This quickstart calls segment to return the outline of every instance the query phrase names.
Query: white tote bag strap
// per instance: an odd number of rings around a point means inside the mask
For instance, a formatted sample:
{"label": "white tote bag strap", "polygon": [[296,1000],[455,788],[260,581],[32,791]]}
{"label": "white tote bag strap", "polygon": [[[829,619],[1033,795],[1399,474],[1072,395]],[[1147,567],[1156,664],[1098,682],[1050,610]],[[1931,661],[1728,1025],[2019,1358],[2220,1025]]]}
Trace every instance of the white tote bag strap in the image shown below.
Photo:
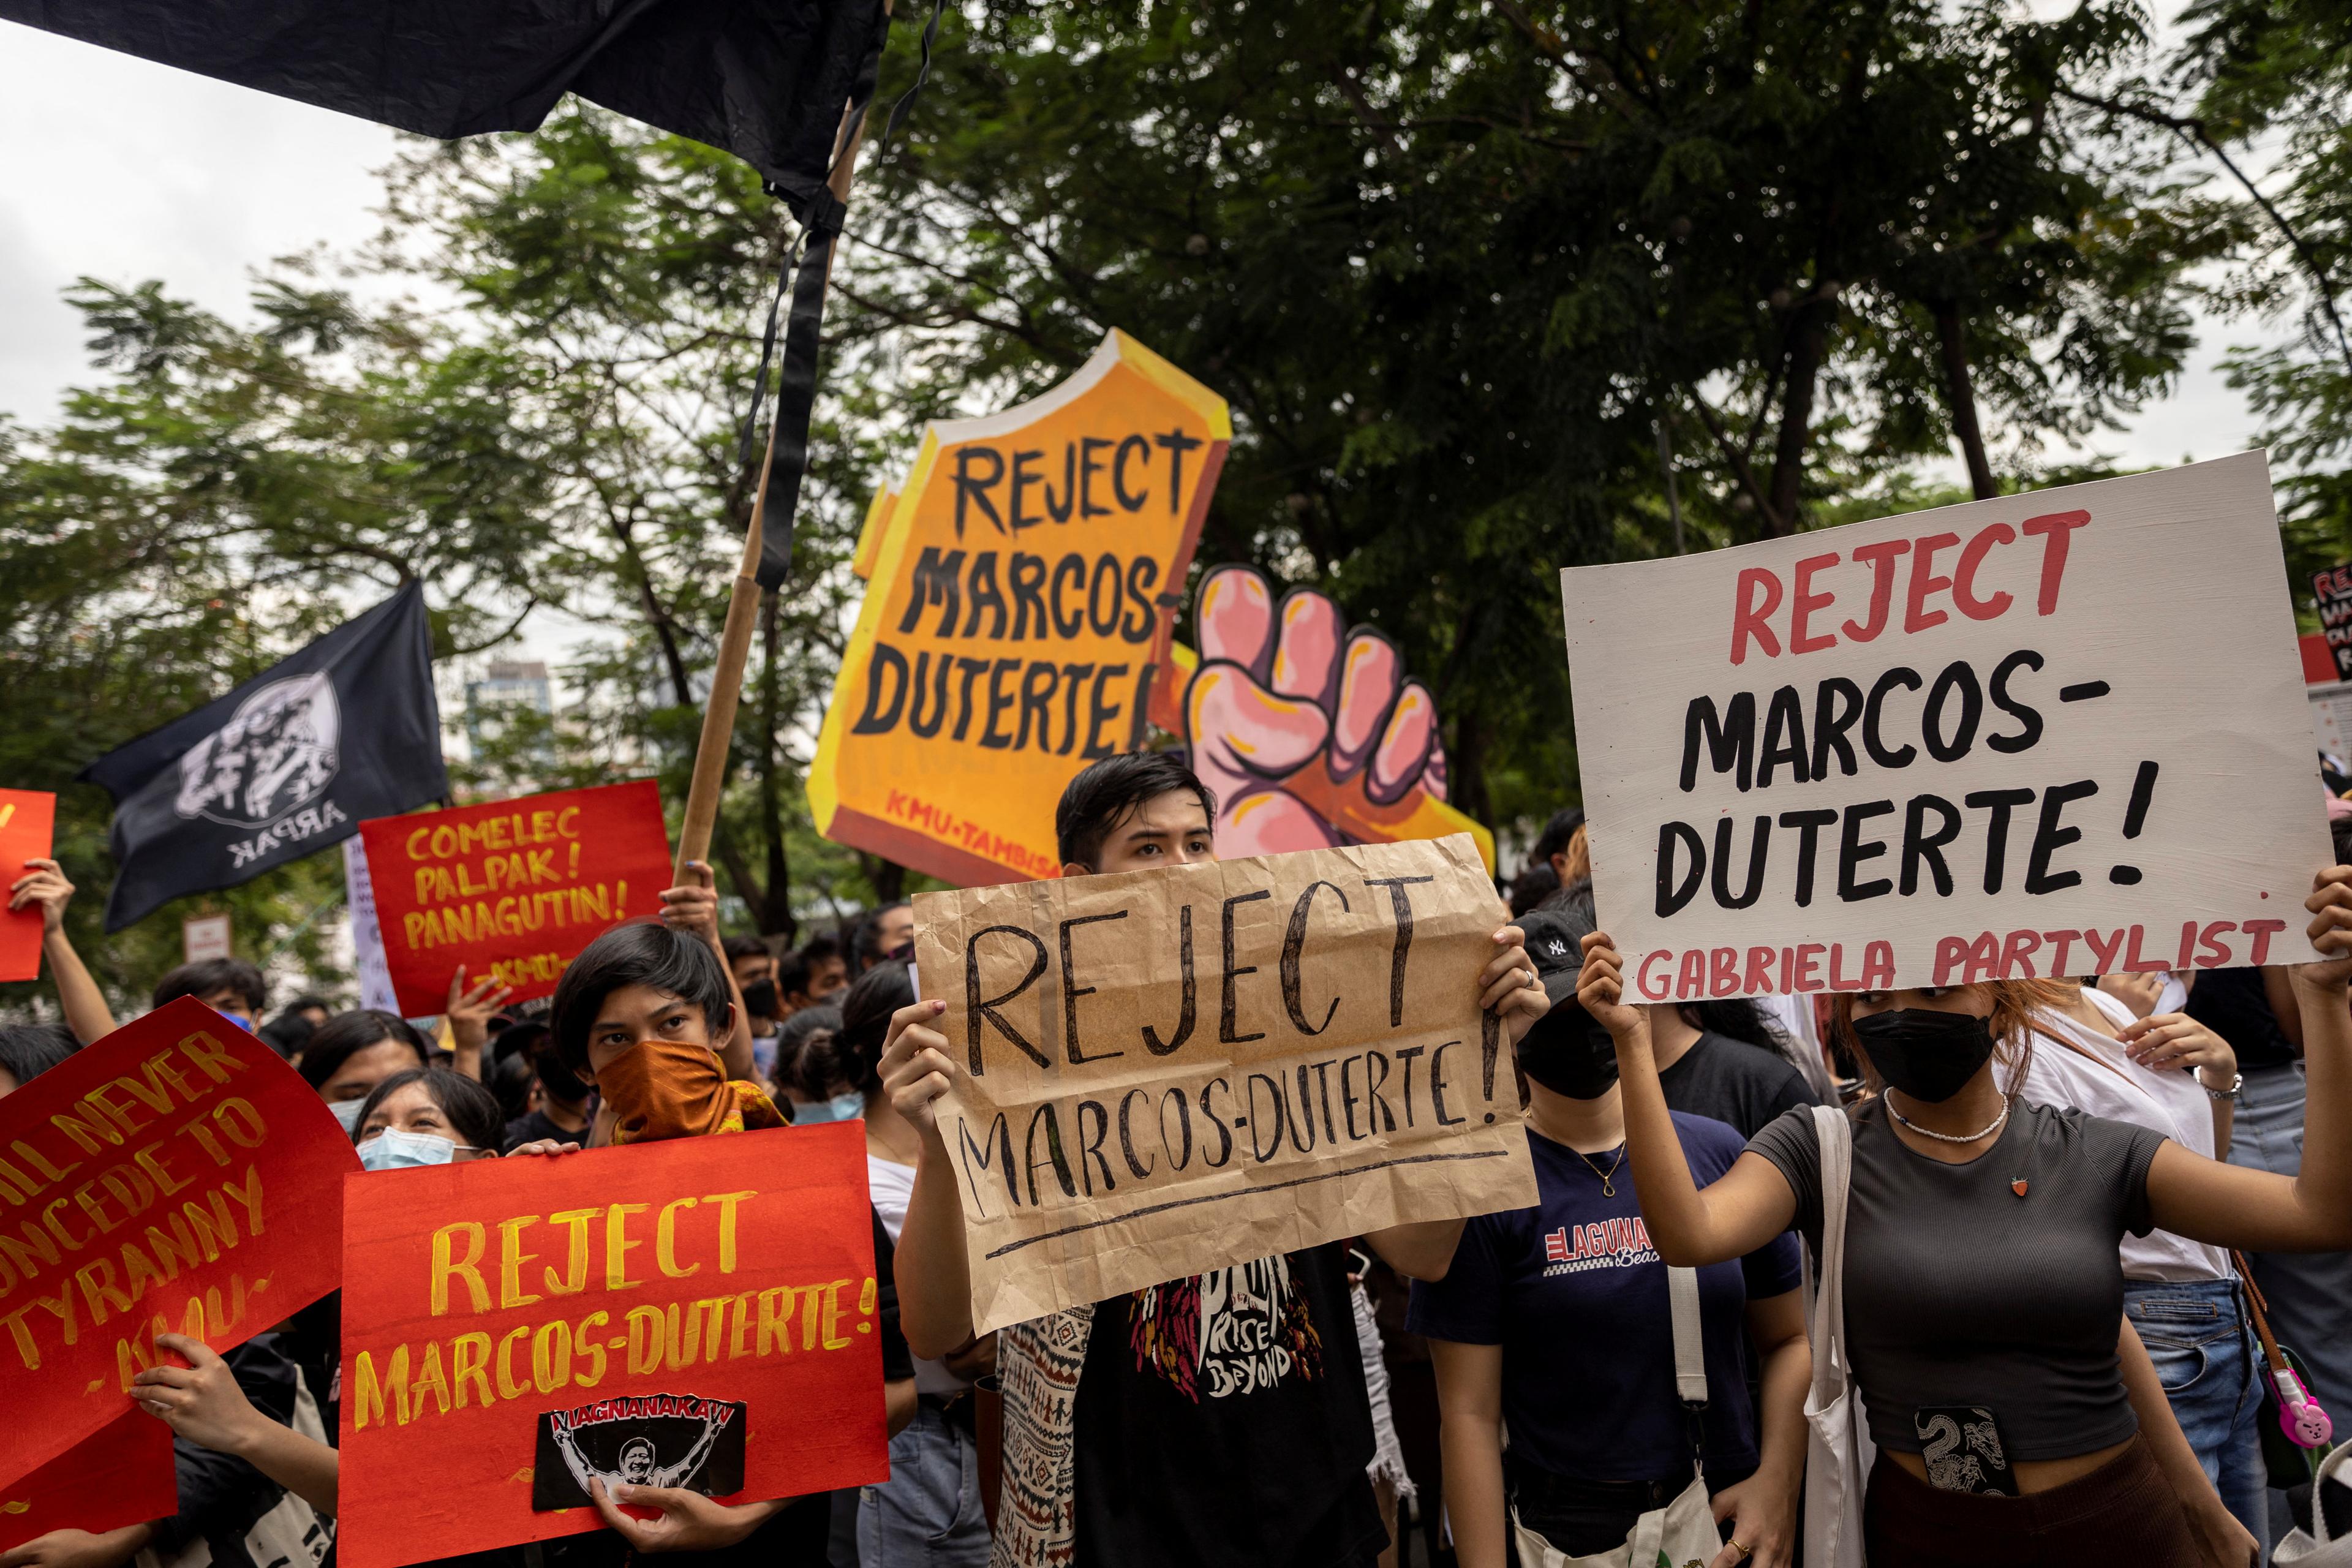
{"label": "white tote bag strap", "polygon": [[1671,1312],[1671,1323],[1677,1395],[1685,1405],[1705,1406],[1708,1389],[1701,1330],[1700,1292],[1695,1269],[1671,1267],[1667,1269]]}
{"label": "white tote bag strap", "polygon": [[2317,1467],[2311,1492],[2314,1533],[2318,1543],[2326,1546],[2331,1541],[2322,1493],[2331,1479],[2340,1485],[2352,1485],[2336,1473],[2352,1456],[2352,1444],[2338,1445]]}
{"label": "white tote bag strap", "polygon": [[1811,1109],[1818,1137],[1822,1211],[1819,1287],[1812,1326],[1813,1388],[1818,1403],[1837,1396],[1848,1382],[1850,1368],[1844,1352],[1843,1275],[1844,1242],[1853,1153],[1851,1124],[1842,1108],[1817,1106]]}

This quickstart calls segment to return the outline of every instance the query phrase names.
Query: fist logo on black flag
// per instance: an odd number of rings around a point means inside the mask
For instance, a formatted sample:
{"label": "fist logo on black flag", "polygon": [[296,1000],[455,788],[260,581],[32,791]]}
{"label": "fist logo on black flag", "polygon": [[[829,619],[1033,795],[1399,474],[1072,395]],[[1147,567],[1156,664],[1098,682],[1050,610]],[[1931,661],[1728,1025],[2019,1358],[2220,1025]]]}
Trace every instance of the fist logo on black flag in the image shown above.
{"label": "fist logo on black flag", "polygon": [[226,725],[198,742],[180,760],[181,783],[173,808],[182,818],[202,817],[228,826],[261,826],[318,796],[337,773],[341,715],[332,683],[323,672],[271,681],[243,700]]}
{"label": "fist logo on black flag", "polygon": [[608,1496],[617,1485],[684,1489],[707,1496],[725,1496],[743,1489],[745,1404],[688,1395],[664,1394],[611,1398],[540,1415],[533,1477],[532,1507],[536,1512],[592,1505],[590,1481],[602,1479]]}

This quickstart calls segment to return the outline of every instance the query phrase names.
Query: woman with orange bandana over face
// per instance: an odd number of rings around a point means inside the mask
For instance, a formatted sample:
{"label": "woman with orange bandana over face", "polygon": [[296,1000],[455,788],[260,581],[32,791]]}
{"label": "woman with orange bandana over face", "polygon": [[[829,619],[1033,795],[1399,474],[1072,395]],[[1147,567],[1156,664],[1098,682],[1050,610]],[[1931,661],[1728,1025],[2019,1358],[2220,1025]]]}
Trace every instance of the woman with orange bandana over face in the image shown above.
{"label": "woman with orange bandana over face", "polygon": [[[577,1076],[593,1079],[604,1102],[599,1122],[615,1145],[784,1127],[786,1121],[755,1080],[730,1075],[721,1048],[738,1042],[750,1060],[740,1000],[718,947],[678,907],[693,910],[707,900],[673,896],[709,890],[688,888],[664,894],[667,924],[644,920],[619,926],[598,938],[568,966],[552,998],[551,1023],[558,1058]],[[591,1494],[607,1524],[637,1552],[686,1552],[761,1568],[817,1568],[824,1563],[831,1510],[827,1494],[728,1506],[685,1489],[634,1485],[606,1489],[599,1480]],[[913,1370],[898,1327],[890,1242],[877,1217],[875,1223],[876,1273],[881,1297],[886,1410],[892,1435],[912,1416],[916,1405]],[[648,1521],[621,1512],[621,1503],[661,1512]]]}

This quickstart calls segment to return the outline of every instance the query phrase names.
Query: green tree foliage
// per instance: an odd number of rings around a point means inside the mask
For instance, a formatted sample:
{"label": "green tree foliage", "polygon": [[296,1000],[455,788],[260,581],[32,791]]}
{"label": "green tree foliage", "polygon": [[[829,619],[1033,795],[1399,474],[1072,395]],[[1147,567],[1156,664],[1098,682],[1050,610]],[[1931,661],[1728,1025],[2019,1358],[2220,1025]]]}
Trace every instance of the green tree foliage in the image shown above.
{"label": "green tree foliage", "polygon": [[[2281,469],[2282,521],[2294,577],[2352,557],[2352,11],[2326,0],[2201,0],[2183,16],[2190,35],[2168,79],[2130,100],[2143,119],[2175,131],[2189,154],[2218,164],[2238,185],[2245,262],[2221,295],[2225,304],[2294,329],[2284,344],[2235,350],[2226,362],[2231,384],[2244,390],[2264,426],[2260,437]],[[2175,96],[2188,100],[2184,110],[2162,107]]]}
{"label": "green tree foliage", "polygon": [[2181,270],[2217,242],[2147,152],[2148,137],[2058,94],[2105,82],[2146,47],[2136,8],[2092,3],[2053,25],[2013,19],[2006,6],[1822,3],[1649,6],[1377,0],[1336,10],[1284,5],[1046,4],[966,12],[942,58],[934,97],[859,210],[848,299],[908,338],[900,386],[1001,398],[1064,374],[1108,326],[1126,328],[1230,397],[1237,432],[1203,541],[1202,560],[1247,559],[1285,583],[1314,584],[1396,637],[1440,699],[1458,800],[1488,817],[1539,816],[1570,787],[1568,709],[1554,569],[1668,549],[1656,426],[1666,425],[1692,536],[1701,546],[1788,531],[1963,436],[1980,491],[1992,490],[1991,450],[2021,473],[2042,441],[2094,431],[2168,382],[2188,346]]}

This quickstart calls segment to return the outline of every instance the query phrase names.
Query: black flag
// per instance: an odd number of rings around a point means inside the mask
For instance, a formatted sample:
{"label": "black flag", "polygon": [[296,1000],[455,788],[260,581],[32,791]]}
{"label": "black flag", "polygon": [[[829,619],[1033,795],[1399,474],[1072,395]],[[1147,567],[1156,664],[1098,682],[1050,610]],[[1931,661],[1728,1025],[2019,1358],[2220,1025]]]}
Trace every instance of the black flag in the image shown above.
{"label": "black flag", "polygon": [[99,758],[77,777],[106,787],[117,802],[110,843],[119,868],[109,900],[105,928],[111,933],[183,894],[228,888],[351,837],[361,819],[393,815],[448,794],[430,663],[429,623],[421,584],[413,581],[389,598],[216,700]]}
{"label": "black flag", "polygon": [[0,0],[0,16],[150,59],[437,138],[537,128],[565,91],[743,158],[800,214],[822,186],[844,107],[884,25],[880,0]]}

